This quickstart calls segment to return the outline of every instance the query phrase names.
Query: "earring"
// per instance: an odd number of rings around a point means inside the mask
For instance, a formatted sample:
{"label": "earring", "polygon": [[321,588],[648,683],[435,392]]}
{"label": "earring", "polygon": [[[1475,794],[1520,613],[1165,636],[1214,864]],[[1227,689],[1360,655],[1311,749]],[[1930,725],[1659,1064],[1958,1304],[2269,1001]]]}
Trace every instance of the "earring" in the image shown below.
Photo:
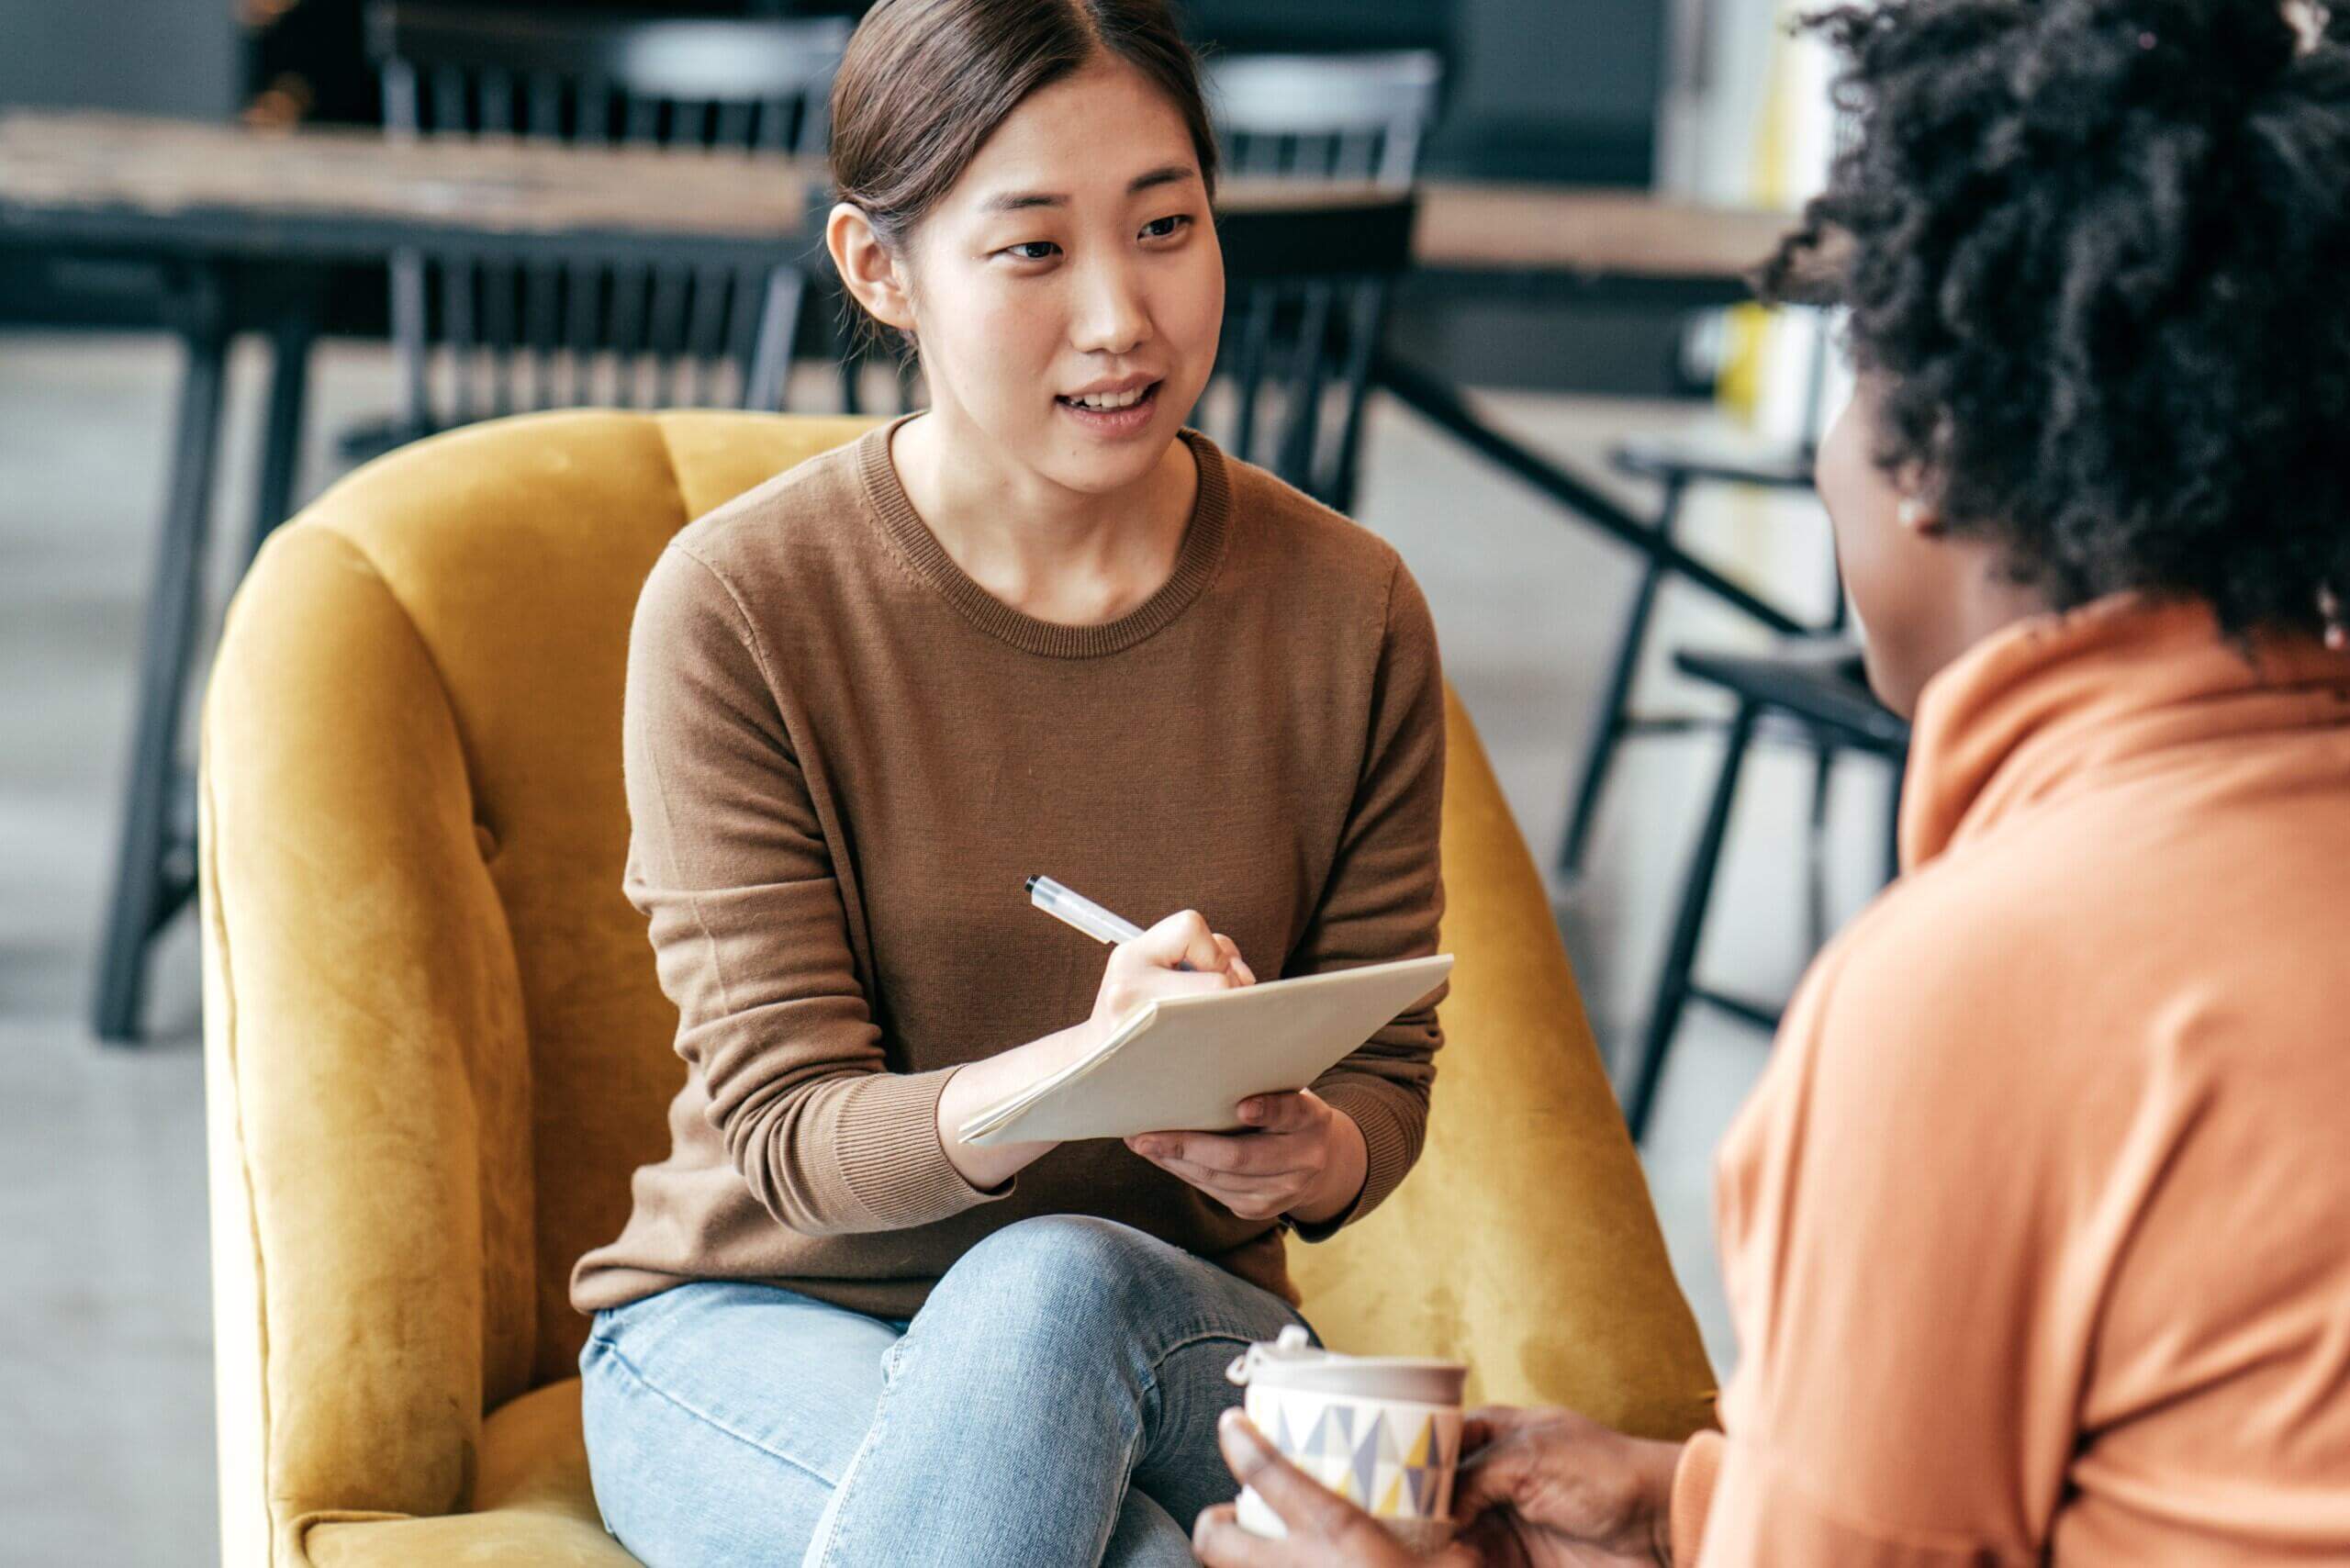
{"label": "earring", "polygon": [[2331,584],[2322,584],[2318,588],[2316,601],[2322,625],[2323,644],[2330,650],[2339,652],[2350,648],[2350,624],[2346,624],[2342,601]]}
{"label": "earring", "polygon": [[1930,535],[1937,532],[1936,521],[1924,500],[1913,496],[1901,498],[1897,510],[1897,520],[1904,529],[1922,534]]}

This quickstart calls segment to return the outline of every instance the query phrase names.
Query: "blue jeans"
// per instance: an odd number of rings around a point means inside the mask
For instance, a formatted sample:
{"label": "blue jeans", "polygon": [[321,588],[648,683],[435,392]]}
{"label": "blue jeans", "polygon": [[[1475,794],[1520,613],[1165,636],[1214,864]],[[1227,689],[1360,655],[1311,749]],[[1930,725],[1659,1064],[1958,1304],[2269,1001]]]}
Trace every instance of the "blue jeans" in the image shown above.
{"label": "blue jeans", "polygon": [[979,1242],[949,1270],[911,1323],[884,1322],[763,1284],[703,1281],[599,1314],[582,1358],[586,1437],[596,1495],[609,1529],[650,1568],[803,1562],[811,1568],[891,1568],[917,1564],[1150,1568],[1192,1563],[1188,1531],[1198,1512],[1237,1492],[1216,1452],[1214,1421],[1241,1394],[1223,1375],[1240,1348],[1301,1320],[1281,1299],[1162,1241],[1104,1219],[1054,1215],[1016,1223]]}

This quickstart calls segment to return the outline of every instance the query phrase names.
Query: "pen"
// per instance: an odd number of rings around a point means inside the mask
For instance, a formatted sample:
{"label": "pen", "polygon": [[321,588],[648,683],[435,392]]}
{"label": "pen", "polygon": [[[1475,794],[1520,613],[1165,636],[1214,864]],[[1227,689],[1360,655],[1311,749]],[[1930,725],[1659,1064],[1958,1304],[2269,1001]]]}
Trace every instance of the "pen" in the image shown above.
{"label": "pen", "polygon": [[1099,942],[1113,946],[1134,940],[1144,934],[1141,928],[1046,877],[1031,875],[1024,885],[1034,905]]}

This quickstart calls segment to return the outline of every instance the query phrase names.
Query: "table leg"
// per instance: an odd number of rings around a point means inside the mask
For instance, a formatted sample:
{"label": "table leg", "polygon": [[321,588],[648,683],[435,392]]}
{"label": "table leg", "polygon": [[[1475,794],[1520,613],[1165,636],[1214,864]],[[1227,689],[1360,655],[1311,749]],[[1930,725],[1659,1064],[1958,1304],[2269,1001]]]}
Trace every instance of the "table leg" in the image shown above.
{"label": "table leg", "polygon": [[230,333],[225,277],[218,268],[196,265],[174,282],[166,307],[186,354],[179,392],[166,500],[145,622],[137,711],[113,894],[102,935],[93,1025],[102,1040],[130,1043],[139,1034],[149,946],[154,933],[187,899],[195,886],[194,865],[167,865],[179,775],[179,732],[200,608],[202,574]]}
{"label": "table leg", "polygon": [[1447,432],[1607,534],[1648,555],[1662,570],[1673,573],[1778,633],[1801,634],[1811,630],[1792,616],[1725,577],[1565,468],[1528,450],[1485,425],[1453,388],[1382,349],[1375,356],[1371,381]]}
{"label": "table leg", "polygon": [[272,325],[272,376],[255,507],[240,572],[252,561],[271,532],[286,521],[296,503],[296,487],[298,480],[310,355],[320,312],[315,289],[323,280],[312,279],[287,304]]}

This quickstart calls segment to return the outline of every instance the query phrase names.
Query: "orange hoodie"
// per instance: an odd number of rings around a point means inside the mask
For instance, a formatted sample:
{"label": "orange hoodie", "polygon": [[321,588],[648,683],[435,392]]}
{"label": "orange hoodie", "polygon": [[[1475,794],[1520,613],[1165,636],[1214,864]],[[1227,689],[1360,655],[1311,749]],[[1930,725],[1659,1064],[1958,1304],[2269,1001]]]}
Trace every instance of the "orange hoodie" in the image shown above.
{"label": "orange hoodie", "polygon": [[1697,1566],[2350,1562],[2350,659],[2305,641],[2263,641],[2255,668],[2199,607],[2121,598],[2010,629],[1975,647],[1929,686],[1917,725],[1901,832],[1907,876],[1819,958],[1793,1003],[1770,1068],[1721,1150],[1717,1212],[1742,1361],[1720,1402],[1725,1430],[1685,1450],[1673,1500],[1676,1558]]}

